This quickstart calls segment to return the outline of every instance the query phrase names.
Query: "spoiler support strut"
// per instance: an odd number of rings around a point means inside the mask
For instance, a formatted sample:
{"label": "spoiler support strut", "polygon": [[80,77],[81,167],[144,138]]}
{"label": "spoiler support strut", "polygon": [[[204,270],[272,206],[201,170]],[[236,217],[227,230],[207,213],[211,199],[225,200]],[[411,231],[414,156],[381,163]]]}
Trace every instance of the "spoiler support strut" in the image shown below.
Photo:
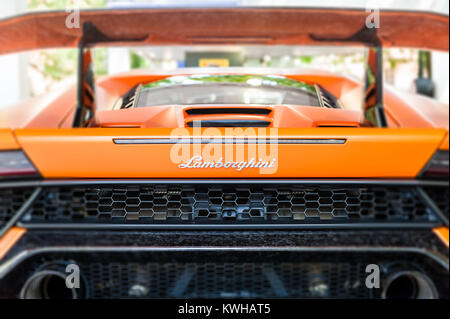
{"label": "spoiler support strut", "polygon": [[368,51],[365,63],[365,84],[363,94],[363,114],[362,123],[367,126],[376,127],[387,127],[388,125],[384,110],[383,95],[383,50],[382,43],[379,38],[377,32],[377,28],[369,28],[365,24],[363,28],[350,37],[341,39],[333,38],[322,38],[311,35],[314,40],[320,42],[334,42],[351,43],[358,42],[367,46]]}
{"label": "spoiler support strut", "polygon": [[78,45],[78,64],[77,99],[77,104],[74,115],[73,123],[72,127],[83,127],[86,122],[91,118],[95,105],[95,83],[92,57],[89,47],[88,49],[89,44],[105,42],[109,42],[112,40],[100,33],[98,30],[91,22],[84,22],[82,30],[83,30],[81,38]]}
{"label": "spoiler support strut", "polygon": [[387,127],[388,125],[384,109],[383,92],[383,49],[381,44],[377,47],[369,47],[367,53],[365,69],[365,84],[363,94],[363,116],[362,123],[367,126],[376,127]]}
{"label": "spoiler support strut", "polygon": [[82,34],[78,46],[78,68],[77,75],[78,79],[77,86],[77,100],[72,127],[83,127],[87,125],[95,112],[95,78],[92,54],[90,47],[96,44],[103,43],[126,42],[137,42],[145,40],[145,38],[133,39],[128,38],[124,39],[112,39],[98,30],[94,24],[88,21],[88,22],[83,23]]}

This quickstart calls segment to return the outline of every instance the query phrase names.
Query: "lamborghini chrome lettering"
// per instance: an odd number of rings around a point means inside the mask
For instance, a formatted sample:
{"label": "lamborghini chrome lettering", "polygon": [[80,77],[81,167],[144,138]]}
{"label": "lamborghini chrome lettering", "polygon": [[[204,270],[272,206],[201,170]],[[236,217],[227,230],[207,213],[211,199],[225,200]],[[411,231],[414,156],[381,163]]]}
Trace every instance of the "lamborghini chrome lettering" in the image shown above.
{"label": "lamborghini chrome lettering", "polygon": [[249,161],[233,161],[223,162],[222,158],[216,161],[203,161],[202,156],[194,156],[186,163],[177,165],[180,168],[225,168],[230,168],[234,169],[238,171],[242,171],[243,169],[252,168],[271,168],[275,167],[276,159],[274,158],[270,161],[265,161],[260,158],[258,162],[253,158]]}

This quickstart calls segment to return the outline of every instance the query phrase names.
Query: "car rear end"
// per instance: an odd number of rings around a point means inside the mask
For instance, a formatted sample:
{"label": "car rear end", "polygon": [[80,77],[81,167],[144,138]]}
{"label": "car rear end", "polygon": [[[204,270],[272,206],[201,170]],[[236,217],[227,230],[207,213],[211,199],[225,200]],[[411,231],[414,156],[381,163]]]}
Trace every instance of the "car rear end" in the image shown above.
{"label": "car rear end", "polygon": [[[80,68],[78,104],[73,116],[73,128],[22,128],[0,130],[0,298],[7,298],[314,298],[344,298],[367,299],[392,298],[448,298],[449,267],[448,234],[448,127],[392,128],[384,117],[381,82],[368,83],[361,122],[356,125],[331,125],[300,127],[277,127],[267,110],[276,113],[286,109],[284,116],[307,118],[293,108],[248,107],[266,111],[258,117],[269,124],[263,127],[251,123],[244,128],[238,120],[249,121],[248,114],[235,114],[244,106],[222,107],[235,125],[217,124],[217,114],[196,114],[193,106],[166,108],[166,117],[156,117],[154,124],[135,127],[126,121],[115,128],[108,119],[108,113],[97,110],[89,88],[87,68]],[[246,17],[257,23],[258,18],[273,19],[280,14],[293,23],[307,20],[308,11],[200,10],[192,9],[190,16],[208,18],[215,37],[184,35],[189,41],[209,42],[232,41],[280,43],[362,42],[360,38],[339,39],[288,33],[288,24],[280,37],[278,24],[271,39],[258,37],[257,30],[233,39],[226,31],[235,27],[231,24],[221,29],[225,38],[219,37],[210,16],[224,15],[232,22]],[[91,31],[81,37],[80,63],[88,61],[83,43],[124,40],[104,27],[101,34]],[[359,26],[364,13],[322,12],[342,22],[342,14]],[[89,13],[85,15],[100,27],[104,21],[113,21],[117,13]],[[384,34],[383,43],[414,44],[420,40]],[[178,17],[188,27],[190,19],[185,19],[186,12],[158,12],[158,16]],[[154,11],[126,12],[146,24],[141,15],[154,18]],[[175,119],[179,110],[180,118],[171,128],[162,126],[163,119]],[[179,43],[179,37],[163,37],[157,40]],[[74,34],[55,34],[70,43]],[[125,107],[119,114],[140,114]],[[426,38],[423,43],[434,48],[438,45]],[[109,124],[104,127],[93,127],[95,121]],[[125,40],[137,40],[132,31]],[[364,42],[374,38],[365,33]],[[116,125],[122,121],[113,116]]]}
{"label": "car rear end", "polygon": [[[441,179],[448,171],[448,154],[441,142],[446,134],[444,130],[379,131],[324,130],[319,134],[310,130],[291,130],[279,139],[277,160],[278,168],[268,179],[263,168],[182,168],[170,158],[170,149],[178,145],[169,138],[138,129],[103,129],[101,134],[95,129],[81,129],[77,132],[54,130],[15,130],[13,145],[1,152],[3,181],[0,186],[3,236],[2,241],[1,292],[3,297],[43,298],[60,296],[84,298],[353,298],[409,297],[448,298],[448,182]],[[64,278],[69,264],[79,267],[81,282],[80,289],[66,290]],[[379,268],[381,283],[379,289],[366,285],[373,266]],[[219,144],[221,148],[250,148],[252,139],[245,144]],[[193,135],[191,147],[205,148],[209,144],[194,144],[195,140],[209,137]],[[2,131],[3,140],[13,140],[12,132]],[[232,139],[237,136],[224,136],[224,141]],[[353,161],[353,168],[347,168],[349,161]]]}

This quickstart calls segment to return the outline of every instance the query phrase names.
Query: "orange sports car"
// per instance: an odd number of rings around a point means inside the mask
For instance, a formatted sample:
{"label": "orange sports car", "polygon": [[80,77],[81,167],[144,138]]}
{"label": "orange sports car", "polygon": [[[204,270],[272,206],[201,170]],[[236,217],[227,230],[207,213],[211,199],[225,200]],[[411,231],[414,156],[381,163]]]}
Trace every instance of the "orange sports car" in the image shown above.
{"label": "orange sports car", "polygon": [[[32,14],[0,20],[0,54],[56,47],[79,47],[78,85],[66,91],[35,98],[0,113],[0,298],[449,298],[448,206],[449,146],[449,107],[429,98],[382,87],[382,47],[409,47],[449,51],[449,17],[431,13],[380,11],[380,29],[366,26],[367,12],[360,10],[281,8],[211,8],[207,9],[133,9],[81,11],[82,28],[64,28],[66,12]],[[306,70],[294,73],[270,70],[221,69],[179,70],[168,75],[143,70],[94,79],[91,52],[92,47],[118,45],[216,44],[314,45],[361,46],[367,47],[366,78],[361,82],[331,73]]]}

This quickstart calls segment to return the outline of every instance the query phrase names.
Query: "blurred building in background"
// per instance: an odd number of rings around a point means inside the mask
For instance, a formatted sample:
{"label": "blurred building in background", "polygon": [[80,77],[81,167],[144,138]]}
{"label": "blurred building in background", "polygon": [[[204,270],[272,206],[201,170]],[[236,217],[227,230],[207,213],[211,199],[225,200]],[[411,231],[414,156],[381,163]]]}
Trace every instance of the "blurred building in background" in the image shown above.
{"label": "blurred building in background", "polygon": [[[13,104],[26,98],[30,95],[28,74],[27,72],[28,62],[27,53],[18,54],[3,56],[0,55],[0,95],[2,98],[0,102],[0,106],[5,105]],[[25,12],[27,7],[27,0],[15,0],[13,1],[0,1],[0,19],[13,15]]]}

